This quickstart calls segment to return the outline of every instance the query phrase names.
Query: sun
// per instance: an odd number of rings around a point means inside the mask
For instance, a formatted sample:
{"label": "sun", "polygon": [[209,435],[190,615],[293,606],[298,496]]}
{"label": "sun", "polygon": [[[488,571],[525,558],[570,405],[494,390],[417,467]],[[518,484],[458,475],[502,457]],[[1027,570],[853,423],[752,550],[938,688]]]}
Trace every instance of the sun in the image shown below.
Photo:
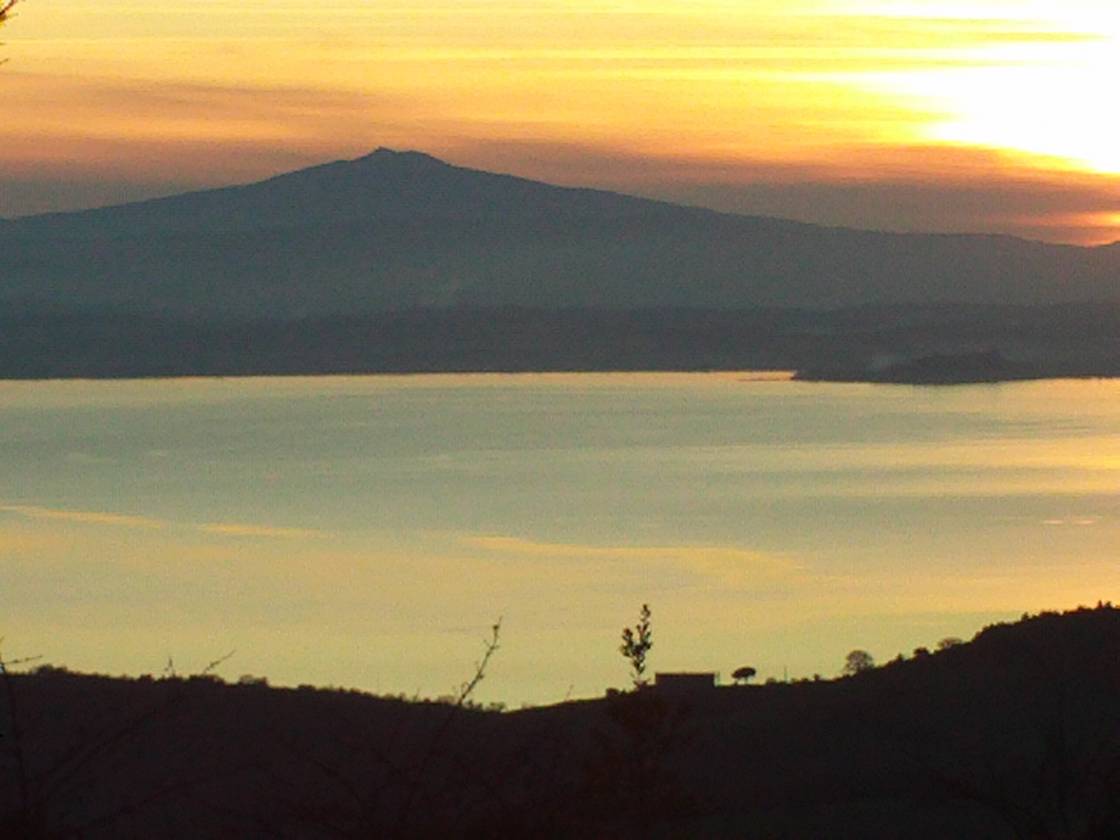
{"label": "sun", "polygon": [[[989,40],[954,51],[941,67],[880,76],[875,85],[923,105],[938,116],[923,126],[921,138],[932,142],[986,147],[1047,159],[1049,163],[1101,173],[1120,174],[1120,112],[1113,104],[1115,80],[1120,79],[1120,9],[1099,2],[1021,3],[1013,19],[996,17],[1001,12],[1011,14],[1009,4],[989,2],[974,5],[973,14],[987,13],[995,35]],[[960,25],[976,24],[977,18],[960,18]]]}
{"label": "sun", "polygon": [[975,145],[989,145],[1067,161],[1077,168],[1120,174],[1120,115],[1111,102],[1112,81],[1120,78],[1120,35],[1100,33],[1094,40],[1047,47],[1044,55],[1008,56],[1009,60],[1002,66],[962,72],[948,87],[955,117],[933,129],[932,139]]}

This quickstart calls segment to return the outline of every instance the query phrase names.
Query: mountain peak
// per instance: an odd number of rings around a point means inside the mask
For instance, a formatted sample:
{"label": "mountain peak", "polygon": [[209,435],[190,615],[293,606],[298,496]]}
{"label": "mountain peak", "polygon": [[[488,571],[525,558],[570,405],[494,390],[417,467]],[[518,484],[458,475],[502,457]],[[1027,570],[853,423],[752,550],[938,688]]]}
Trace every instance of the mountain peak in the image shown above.
{"label": "mountain peak", "polygon": [[418,165],[422,164],[449,167],[447,163],[426,153],[410,150],[398,150],[385,147],[378,147],[372,152],[352,162],[359,163],[396,163]]}

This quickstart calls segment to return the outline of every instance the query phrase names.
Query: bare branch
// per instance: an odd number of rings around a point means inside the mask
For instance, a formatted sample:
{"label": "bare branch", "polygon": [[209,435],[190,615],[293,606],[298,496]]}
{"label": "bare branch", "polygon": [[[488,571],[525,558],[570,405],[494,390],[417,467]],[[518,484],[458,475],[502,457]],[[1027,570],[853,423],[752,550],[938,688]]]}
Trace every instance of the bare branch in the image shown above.
{"label": "bare branch", "polygon": [[5,660],[0,655],[0,671],[42,660],[43,656],[39,655],[10,660]]}
{"label": "bare branch", "polygon": [[484,677],[487,666],[494,653],[498,650],[502,620],[501,616],[492,626],[490,637],[484,641],[484,654],[476,664],[474,675],[461,686],[457,699],[431,737],[419,761],[412,768],[409,785],[401,805],[398,815],[397,836],[403,836],[414,805],[419,794],[421,785],[453,724]]}
{"label": "bare branch", "polygon": [[[22,0],[0,0],[0,27],[1,29],[11,16],[11,11],[16,4]],[[6,59],[0,59],[0,64],[5,63]]]}
{"label": "bare branch", "polygon": [[[31,780],[27,765],[26,755],[23,746],[23,734],[18,702],[10,668],[14,662],[28,661],[28,659],[17,660],[12,663],[6,662],[0,653],[0,677],[9,715],[11,731],[11,744],[7,749],[14,759],[17,785],[19,792],[21,813],[30,814],[32,801]],[[5,13],[11,4],[4,8]]]}
{"label": "bare branch", "polygon": [[199,676],[205,676],[213,672],[217,668],[235,655],[236,650],[231,650],[230,652],[210,662],[203,670],[199,672]]}
{"label": "bare branch", "polygon": [[484,653],[480,660],[476,662],[475,671],[472,677],[461,685],[459,694],[455,705],[460,706],[464,705],[484,678],[486,669],[490,660],[499,647],[499,639],[502,621],[501,616],[491,628],[491,635],[489,639],[484,640]]}

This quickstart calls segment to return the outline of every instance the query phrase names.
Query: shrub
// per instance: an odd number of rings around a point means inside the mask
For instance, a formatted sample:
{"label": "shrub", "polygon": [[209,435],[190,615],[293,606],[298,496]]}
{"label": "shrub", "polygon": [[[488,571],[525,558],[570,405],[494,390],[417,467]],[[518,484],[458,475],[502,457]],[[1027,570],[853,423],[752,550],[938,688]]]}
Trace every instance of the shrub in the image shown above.
{"label": "shrub", "polygon": [[622,654],[630,663],[632,680],[635,688],[639,689],[645,687],[649,681],[645,676],[647,655],[653,644],[651,625],[651,612],[648,604],[643,604],[640,613],[638,622],[634,628],[626,627],[622,633],[622,643],[619,649]]}
{"label": "shrub", "polygon": [[867,671],[873,669],[875,665],[874,659],[870,653],[864,650],[857,649],[850,652],[846,657],[844,666],[841,673],[846,676],[853,676]]}

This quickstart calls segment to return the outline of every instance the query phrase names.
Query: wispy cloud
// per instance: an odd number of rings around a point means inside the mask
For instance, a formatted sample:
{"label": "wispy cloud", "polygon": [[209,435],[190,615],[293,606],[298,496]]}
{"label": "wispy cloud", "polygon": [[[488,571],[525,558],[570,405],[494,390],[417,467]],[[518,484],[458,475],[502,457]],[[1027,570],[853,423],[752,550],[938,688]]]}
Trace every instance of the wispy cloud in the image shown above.
{"label": "wispy cloud", "polygon": [[32,505],[0,504],[0,515],[5,513],[31,520],[48,520],[78,524],[153,531],[172,528],[225,537],[297,540],[317,539],[327,536],[327,532],[321,530],[278,526],[258,523],[228,522],[193,523],[172,521],[144,516],[101,511],[76,510]]}
{"label": "wispy cloud", "polygon": [[698,575],[715,578],[725,585],[738,587],[787,581],[803,576],[803,565],[790,554],[752,550],[727,545],[668,545],[658,546],[550,543],[503,535],[470,535],[462,538],[461,543],[466,547],[495,554],[570,562],[663,564]]}
{"label": "wispy cloud", "polygon": [[0,524],[0,558],[9,559],[34,557],[37,569],[42,570],[48,558],[65,550],[71,543],[55,529],[37,528],[12,524],[10,525]]}
{"label": "wispy cloud", "polygon": [[1052,527],[1090,527],[1096,525],[1100,522],[1100,517],[1096,516],[1071,516],[1067,517],[1057,517],[1044,520],[1042,524]]}
{"label": "wispy cloud", "polygon": [[260,525],[233,523],[208,523],[197,526],[197,530],[204,533],[225,536],[254,538],[300,540],[320,538],[326,536],[326,532],[313,529],[289,528]]}
{"label": "wispy cloud", "polygon": [[104,525],[125,528],[151,530],[166,528],[170,523],[149,517],[106,512],[59,509],[29,505],[0,505],[0,513],[14,514],[28,519],[45,520],[56,520],[81,524]]}

